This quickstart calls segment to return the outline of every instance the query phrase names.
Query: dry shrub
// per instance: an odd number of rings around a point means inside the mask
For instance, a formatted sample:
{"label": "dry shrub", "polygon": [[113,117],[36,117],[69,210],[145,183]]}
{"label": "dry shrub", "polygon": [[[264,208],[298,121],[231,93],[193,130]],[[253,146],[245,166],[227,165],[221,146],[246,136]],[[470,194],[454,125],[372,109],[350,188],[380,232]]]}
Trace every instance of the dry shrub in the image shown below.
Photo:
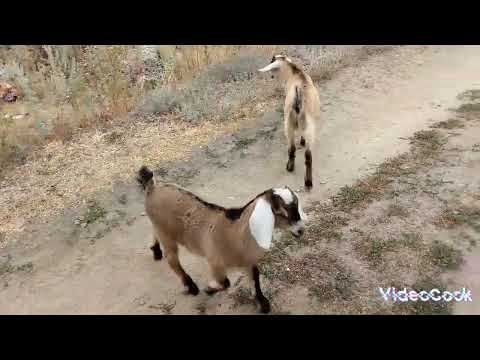
{"label": "dry shrub", "polygon": [[[21,103],[22,111],[31,114],[30,118],[6,125],[1,118],[0,144],[2,152],[0,159],[2,167],[11,159],[18,158],[16,152],[34,148],[52,140],[70,140],[77,129],[108,125],[112,120],[122,118],[133,109],[157,116],[175,113],[188,122],[198,123],[204,120],[226,121],[236,116],[245,116],[259,102],[282,97],[279,85],[256,75],[256,69],[268,63],[272,55],[278,53],[297,53],[311,65],[307,68],[314,77],[329,74],[341,64],[365,54],[368,47],[360,46],[310,46],[244,45],[169,45],[121,46],[44,45],[26,46],[0,46],[0,77],[8,79],[21,89],[22,95]],[[19,105],[15,104],[9,108],[15,114]],[[27,132],[17,130],[16,127],[28,128]]]}

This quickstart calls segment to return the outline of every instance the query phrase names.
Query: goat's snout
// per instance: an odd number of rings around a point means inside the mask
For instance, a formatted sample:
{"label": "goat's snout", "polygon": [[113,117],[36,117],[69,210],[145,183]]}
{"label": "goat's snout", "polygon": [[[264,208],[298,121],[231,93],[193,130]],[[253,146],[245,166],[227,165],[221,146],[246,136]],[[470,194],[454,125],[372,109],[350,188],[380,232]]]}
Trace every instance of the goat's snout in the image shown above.
{"label": "goat's snout", "polygon": [[297,223],[290,228],[290,232],[296,237],[298,238],[302,236],[305,232],[305,226],[303,222],[304,221],[301,221]]}

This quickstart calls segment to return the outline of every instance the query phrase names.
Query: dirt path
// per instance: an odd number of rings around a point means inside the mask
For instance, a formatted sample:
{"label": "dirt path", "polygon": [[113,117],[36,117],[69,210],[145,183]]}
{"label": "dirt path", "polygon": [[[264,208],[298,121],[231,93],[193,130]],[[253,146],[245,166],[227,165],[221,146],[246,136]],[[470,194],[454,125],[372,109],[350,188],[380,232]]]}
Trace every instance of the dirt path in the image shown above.
{"label": "dirt path", "polygon": [[[257,313],[253,306],[234,307],[228,292],[211,297],[202,293],[196,297],[184,296],[180,284],[165,262],[154,263],[148,248],[151,241],[151,230],[147,218],[142,215],[142,196],[130,185],[118,185],[112,194],[99,195],[103,206],[107,211],[105,224],[93,223],[84,229],[72,223],[78,209],[72,210],[48,226],[33,227],[26,235],[25,246],[16,245],[6,250],[14,263],[23,265],[22,270],[9,274],[0,284],[0,313],[79,313],[83,314],[114,313],[192,314],[205,313]],[[358,67],[345,69],[336,77],[320,87],[325,125],[317,131],[318,142],[314,152],[314,190],[308,194],[301,192],[305,202],[324,199],[333,194],[343,185],[351,183],[386,158],[408,150],[408,142],[403,139],[432,123],[447,119],[448,109],[456,105],[456,96],[463,90],[480,87],[480,46],[439,46],[419,47],[401,47],[370,59]],[[181,164],[171,164],[157,170],[157,174],[181,183],[207,200],[227,205],[240,205],[266,188],[285,184],[302,191],[304,171],[302,152],[297,153],[297,166],[294,175],[285,171],[286,154],[280,113],[272,111],[259,120],[256,127],[222,139],[194,153],[191,159]],[[206,286],[207,265],[201,260],[183,251],[181,258],[184,266],[200,287]],[[308,304],[296,303],[292,298],[294,312],[308,313]],[[233,285],[242,280],[239,274],[232,274]],[[36,246],[28,246],[36,239]]]}

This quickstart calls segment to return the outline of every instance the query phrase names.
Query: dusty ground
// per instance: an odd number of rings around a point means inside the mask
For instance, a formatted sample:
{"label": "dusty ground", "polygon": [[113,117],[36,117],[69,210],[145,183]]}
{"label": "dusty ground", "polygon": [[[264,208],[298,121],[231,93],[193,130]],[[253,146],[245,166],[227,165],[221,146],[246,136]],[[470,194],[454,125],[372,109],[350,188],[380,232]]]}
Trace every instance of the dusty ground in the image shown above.
{"label": "dusty ground", "polygon": [[[297,167],[294,174],[285,173],[286,150],[283,136],[280,109],[271,108],[241,131],[221,136],[209,144],[197,142],[198,147],[180,161],[175,156],[155,168],[157,176],[179,183],[209,200],[226,205],[240,205],[264,189],[285,184],[299,190],[315,220],[309,237],[301,244],[285,244],[285,238],[277,239],[280,248],[264,266],[264,286],[276,313],[310,314],[325,313],[418,313],[417,309],[396,309],[381,302],[375,288],[379,284],[414,285],[421,277],[421,267],[426,266],[429,274],[438,275],[441,270],[458,269],[455,273],[442,274],[454,283],[477,289],[478,257],[475,205],[479,195],[478,175],[480,171],[478,142],[480,131],[476,120],[459,116],[461,127],[435,129],[446,142],[434,155],[435,160],[420,164],[412,179],[406,179],[404,174],[397,178],[415,184],[415,191],[394,182],[377,194],[374,201],[339,213],[337,208],[332,213],[334,226],[329,233],[316,233],[324,211],[331,210],[328,199],[343,187],[369,174],[386,159],[410,151],[409,139],[415,132],[452,117],[450,109],[457,108],[465,101],[456,97],[467,90],[480,88],[480,46],[407,46],[373,57],[356,67],[346,69],[320,87],[325,125],[317,131],[318,144],[314,152],[314,189],[309,195],[302,191],[304,169],[301,151],[297,156]],[[249,299],[248,281],[238,273],[230,275],[234,286],[227,292],[210,297],[204,294],[194,297],[185,296],[178,280],[164,262],[153,262],[150,252],[151,231],[147,218],[143,215],[142,195],[132,182],[112,182],[110,190],[91,194],[95,201],[82,205],[78,203],[44,222],[15,225],[17,232],[9,233],[0,261],[0,313],[101,313],[196,314],[257,313],[255,306]],[[185,252],[180,256],[184,266],[201,287],[206,286],[207,265],[201,260]],[[407,232],[403,248],[397,248],[384,239]],[[455,307],[457,313],[480,313],[477,303]],[[100,166],[115,167],[114,163],[100,161],[89,176],[96,182],[95,171]],[[457,266],[456,250],[467,253],[461,266]],[[434,248],[435,239],[449,245],[448,250]],[[392,206],[392,187],[401,194]],[[432,195],[444,192],[454,195],[439,199]],[[67,172],[63,181],[76,181]],[[467,211],[461,206],[467,206],[469,216],[457,219]],[[380,239],[369,238],[378,230]],[[451,221],[448,210],[458,217]],[[125,174],[124,179],[133,178],[133,174]],[[426,181],[430,177],[439,181]]]}

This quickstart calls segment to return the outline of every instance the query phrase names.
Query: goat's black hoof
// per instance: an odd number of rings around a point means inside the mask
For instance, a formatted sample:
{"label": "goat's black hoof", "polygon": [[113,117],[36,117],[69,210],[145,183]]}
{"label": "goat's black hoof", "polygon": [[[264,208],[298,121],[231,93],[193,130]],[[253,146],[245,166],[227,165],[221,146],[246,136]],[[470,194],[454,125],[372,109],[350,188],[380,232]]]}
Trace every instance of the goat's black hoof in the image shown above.
{"label": "goat's black hoof", "polygon": [[271,309],[271,307],[269,301],[265,298],[261,300],[259,300],[260,304],[260,309],[261,313],[266,314],[270,313]]}
{"label": "goat's black hoof", "polygon": [[303,148],[306,144],[306,142],[304,138],[302,137],[300,141],[300,144]]}
{"label": "goat's black hoof", "polygon": [[226,277],[223,283],[224,288],[227,289],[231,286],[229,279]]}
{"label": "goat's black hoof", "polygon": [[153,251],[153,257],[155,261],[158,261],[162,259],[163,258],[163,254],[160,247],[158,243],[157,243],[149,248]]}
{"label": "goat's black hoof", "polygon": [[199,290],[197,286],[196,285],[196,284],[191,285],[193,286],[189,286],[188,291],[188,293],[195,296],[199,294]]}
{"label": "goat's black hoof", "polygon": [[188,277],[186,284],[186,285],[188,288],[188,294],[194,295],[195,296],[199,294],[199,290],[197,286],[190,277],[189,279]]}
{"label": "goat's black hoof", "polygon": [[293,172],[294,170],[294,164],[295,166],[294,162],[289,161],[287,164],[286,169],[289,172]]}
{"label": "goat's black hoof", "polygon": [[313,186],[312,180],[305,180],[305,186],[307,190],[311,190]]}

